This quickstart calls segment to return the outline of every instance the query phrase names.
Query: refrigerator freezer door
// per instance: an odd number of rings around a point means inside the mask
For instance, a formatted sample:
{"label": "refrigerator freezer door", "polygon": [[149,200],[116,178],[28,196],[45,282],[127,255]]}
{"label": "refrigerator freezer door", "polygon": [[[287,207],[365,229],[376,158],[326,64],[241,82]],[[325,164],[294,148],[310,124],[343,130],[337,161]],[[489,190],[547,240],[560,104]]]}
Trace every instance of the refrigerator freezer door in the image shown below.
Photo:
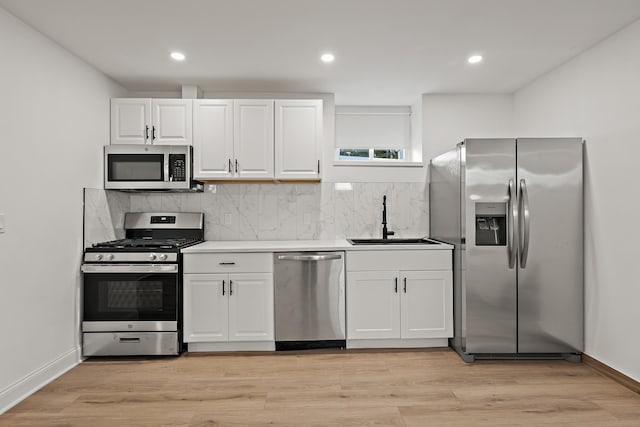
{"label": "refrigerator freezer door", "polygon": [[[463,287],[466,297],[463,305],[466,309],[466,339],[462,349],[468,353],[517,353],[517,269],[509,267],[510,242],[500,237],[503,230],[495,230],[496,226],[512,225],[508,215],[513,214],[509,210],[509,183],[516,181],[516,139],[469,139],[464,142],[466,157],[464,196],[465,210],[464,225],[466,246],[463,255]],[[506,230],[509,237],[513,230]]]}
{"label": "refrigerator freezer door", "polygon": [[566,138],[546,139],[517,139],[517,172],[520,207],[520,227],[519,232],[520,246],[518,278],[518,352],[523,353],[562,353],[579,352],[583,350],[583,238],[582,140],[578,138]]}

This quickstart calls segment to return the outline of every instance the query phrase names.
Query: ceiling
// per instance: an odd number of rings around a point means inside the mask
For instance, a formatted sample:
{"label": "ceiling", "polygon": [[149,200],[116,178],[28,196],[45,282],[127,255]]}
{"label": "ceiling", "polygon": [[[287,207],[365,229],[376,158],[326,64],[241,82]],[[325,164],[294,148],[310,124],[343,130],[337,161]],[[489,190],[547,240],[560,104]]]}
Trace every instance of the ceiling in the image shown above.
{"label": "ceiling", "polygon": [[[182,84],[196,84],[206,91],[331,92],[339,105],[406,105],[415,102],[422,93],[510,93],[559,65],[640,17],[640,0],[270,0],[0,0],[1,6],[108,75],[131,91],[178,91]],[[168,59],[172,50],[183,51],[188,58],[182,64]],[[333,64],[322,64],[318,58],[325,51],[332,51],[337,58]],[[470,65],[465,60],[472,53],[481,53],[485,59],[481,64]]]}

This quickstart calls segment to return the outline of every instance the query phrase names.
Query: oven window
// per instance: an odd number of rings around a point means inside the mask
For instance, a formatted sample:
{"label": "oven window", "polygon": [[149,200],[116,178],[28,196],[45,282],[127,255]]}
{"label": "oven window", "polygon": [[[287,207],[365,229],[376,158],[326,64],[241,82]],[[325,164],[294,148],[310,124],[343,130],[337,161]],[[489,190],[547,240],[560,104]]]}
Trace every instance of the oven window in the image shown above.
{"label": "oven window", "polygon": [[164,181],[164,154],[108,154],[108,181]]}
{"label": "oven window", "polygon": [[163,284],[161,281],[137,283],[132,281],[114,282],[102,282],[98,285],[106,289],[99,291],[106,296],[99,299],[100,311],[119,311],[142,310],[146,312],[161,312],[163,308]]}
{"label": "oven window", "polygon": [[177,321],[177,314],[178,296],[177,292],[178,274],[109,273],[93,273],[84,275],[84,321],[111,321],[134,320],[163,321]]}

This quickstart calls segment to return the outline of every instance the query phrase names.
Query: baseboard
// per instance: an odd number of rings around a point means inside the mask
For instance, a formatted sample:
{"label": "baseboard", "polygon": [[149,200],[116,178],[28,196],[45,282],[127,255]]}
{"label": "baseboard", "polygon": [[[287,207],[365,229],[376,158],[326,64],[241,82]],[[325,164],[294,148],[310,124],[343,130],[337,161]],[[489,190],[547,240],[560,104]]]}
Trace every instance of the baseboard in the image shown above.
{"label": "baseboard", "polygon": [[582,354],[582,362],[586,365],[591,367],[600,373],[610,378],[633,391],[636,393],[640,394],[640,382],[637,381],[614,369],[594,358],[586,354]]}
{"label": "baseboard", "polygon": [[29,374],[3,390],[0,391],[0,415],[19,403],[26,398],[60,376],[79,364],[81,361],[81,349],[78,347],[70,350],[46,365]]}
{"label": "baseboard", "polygon": [[347,349],[385,348],[419,348],[442,347],[448,347],[448,338],[427,338],[425,339],[355,339],[347,340]]}

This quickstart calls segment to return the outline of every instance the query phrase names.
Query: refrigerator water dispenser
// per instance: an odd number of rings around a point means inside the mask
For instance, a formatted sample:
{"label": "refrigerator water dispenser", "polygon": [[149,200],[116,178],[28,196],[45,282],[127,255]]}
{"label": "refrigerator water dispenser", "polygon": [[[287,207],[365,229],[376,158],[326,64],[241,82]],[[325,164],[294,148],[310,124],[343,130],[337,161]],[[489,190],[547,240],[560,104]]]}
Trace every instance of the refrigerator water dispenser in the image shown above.
{"label": "refrigerator water dispenser", "polygon": [[500,202],[491,203],[485,202],[477,202],[475,205],[475,226],[476,246],[506,246],[506,203]]}

